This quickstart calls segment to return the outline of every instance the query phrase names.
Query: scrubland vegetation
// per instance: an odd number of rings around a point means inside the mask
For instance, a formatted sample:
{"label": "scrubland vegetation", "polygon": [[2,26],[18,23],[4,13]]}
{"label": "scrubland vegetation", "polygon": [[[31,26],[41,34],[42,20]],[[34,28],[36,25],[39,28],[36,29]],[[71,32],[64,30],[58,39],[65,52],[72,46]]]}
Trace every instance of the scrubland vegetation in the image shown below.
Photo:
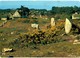
{"label": "scrubland vegetation", "polygon": [[[77,35],[80,35],[76,33],[78,31],[74,30],[76,31],[72,30],[68,35],[65,34],[64,27],[64,23],[66,22],[59,20],[61,21],[57,21],[56,26],[57,27],[49,28],[47,29],[46,25],[48,24],[46,23],[50,24],[47,22],[50,22],[50,19],[49,21],[45,21],[45,25],[43,21],[45,20],[40,21],[42,20],[39,21],[38,19],[38,23],[42,23],[40,25],[42,26],[39,26],[43,29],[39,30],[31,28],[30,23],[35,22],[34,19],[32,22],[32,19],[28,21],[28,19],[24,18],[26,19],[20,18],[14,20],[10,20],[2,27],[0,27],[0,52],[2,52],[2,48],[6,47],[13,48],[14,50],[14,52],[8,52],[4,55],[1,56],[51,56],[55,57],[62,56],[62,57],[67,56],[78,56],[80,55],[79,50],[79,44],[77,45],[73,45],[72,42],[69,41],[73,41],[75,39],[79,39],[80,36],[78,36]],[[76,36],[77,36],[78,37],[74,37]]]}

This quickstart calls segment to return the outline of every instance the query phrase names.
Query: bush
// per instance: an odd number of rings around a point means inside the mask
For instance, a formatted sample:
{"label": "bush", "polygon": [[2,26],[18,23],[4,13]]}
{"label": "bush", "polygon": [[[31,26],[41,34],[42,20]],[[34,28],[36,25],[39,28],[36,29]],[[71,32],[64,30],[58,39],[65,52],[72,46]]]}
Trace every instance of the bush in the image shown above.
{"label": "bush", "polygon": [[[56,29],[56,27],[52,29],[50,29],[46,31],[38,31],[37,29],[36,32],[33,33],[29,33],[29,34],[28,33],[24,34],[23,33],[19,35],[18,39],[19,38],[19,40],[17,41],[17,44],[19,44],[21,46],[22,45],[22,46],[26,46],[28,47],[32,45],[42,44],[42,45],[49,44],[49,43],[57,43],[57,42],[62,42],[66,40],[62,38],[62,36],[59,35],[61,35],[64,34],[64,32],[62,32],[63,30],[60,31],[60,30]],[[14,41],[14,45],[16,43],[16,41]],[[59,28],[62,29],[62,28]],[[37,33],[36,33],[37,32]],[[18,42],[19,41],[19,42]]]}

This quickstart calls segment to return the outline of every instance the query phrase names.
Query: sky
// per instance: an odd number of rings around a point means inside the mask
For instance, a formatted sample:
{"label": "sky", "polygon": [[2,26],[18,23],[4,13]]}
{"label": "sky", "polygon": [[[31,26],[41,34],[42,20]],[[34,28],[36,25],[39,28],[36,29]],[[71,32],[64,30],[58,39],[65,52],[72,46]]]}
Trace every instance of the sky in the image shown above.
{"label": "sky", "polygon": [[20,0],[16,1],[18,0],[0,0],[0,9],[14,9],[18,8],[22,5],[29,8],[30,9],[34,8],[35,9],[44,9],[51,10],[52,6],[59,6],[57,7],[66,6],[76,6],[80,7],[80,1],[78,0],[71,0],[73,1],[66,0],[62,1],[64,0],[22,0],[24,1]]}

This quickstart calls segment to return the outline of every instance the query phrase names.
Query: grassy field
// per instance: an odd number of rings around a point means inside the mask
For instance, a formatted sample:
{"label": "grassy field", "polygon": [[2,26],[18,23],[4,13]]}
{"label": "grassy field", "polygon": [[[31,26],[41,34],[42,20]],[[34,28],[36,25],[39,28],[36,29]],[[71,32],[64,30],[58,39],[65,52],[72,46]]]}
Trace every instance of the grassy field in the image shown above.
{"label": "grassy field", "polygon": [[[73,38],[78,35],[80,34],[73,34],[73,31],[69,32],[71,33],[67,35],[62,35],[66,32],[64,32],[64,27],[63,29],[64,25],[64,21],[57,21],[56,26],[58,27],[55,27],[47,29],[47,27],[50,23],[50,19],[37,19],[39,20],[35,19],[33,19],[21,18],[23,19],[19,18],[17,20],[17,18],[14,20],[10,20],[2,27],[0,27],[0,56],[11,56],[22,57],[37,56],[35,57],[44,56],[42,57],[46,56],[49,57],[47,56],[56,57],[64,57],[68,56],[72,57],[73,55],[73,57],[78,56],[80,56],[80,51],[79,53],[80,49],[80,45],[79,44],[73,45],[75,44],[71,44],[73,43],[68,41],[71,40],[77,39],[77,38]],[[38,32],[39,31],[32,28],[31,27],[31,23],[38,23],[40,26],[42,32],[45,32],[45,35],[41,37],[44,37],[45,36],[47,37],[42,39],[44,39],[47,40],[45,39],[50,40],[54,40],[50,42],[52,43],[43,44],[29,45],[27,48],[26,43],[27,43],[26,40],[27,40],[25,36],[27,36],[24,34],[29,34],[27,35],[31,37],[33,35],[35,36],[36,32],[37,34]],[[2,55],[2,49],[5,48],[7,48],[6,47],[15,49],[14,50],[14,52],[8,52],[4,54],[6,55]],[[17,43],[15,43],[15,40],[19,38],[20,36],[23,37],[19,39]],[[14,43],[14,45],[11,45],[11,43]],[[79,39],[80,39],[80,35],[78,38]],[[47,36],[50,36],[50,38],[48,37]],[[65,40],[67,41],[62,41]],[[55,37],[54,35],[55,33]],[[35,39],[35,37],[33,38]],[[56,28],[58,29],[55,29]],[[25,42],[22,42],[23,41]]]}
{"label": "grassy field", "polygon": [[13,48],[16,50],[13,52],[9,52],[4,55],[1,56],[8,56],[21,57],[32,57],[30,56],[35,57],[41,57],[39,56],[44,57],[73,57],[80,56],[80,51],[79,53],[80,49],[80,45],[79,44],[75,45],[71,44],[73,43],[67,42],[61,42],[57,43],[54,43],[45,45],[41,45],[31,46],[27,48],[28,47],[18,48]]}

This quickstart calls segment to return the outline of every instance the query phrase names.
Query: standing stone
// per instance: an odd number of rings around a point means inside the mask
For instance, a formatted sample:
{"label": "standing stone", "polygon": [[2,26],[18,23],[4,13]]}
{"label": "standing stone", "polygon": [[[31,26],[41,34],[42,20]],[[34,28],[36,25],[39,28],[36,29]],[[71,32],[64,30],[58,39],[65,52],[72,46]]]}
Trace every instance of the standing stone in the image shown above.
{"label": "standing stone", "polygon": [[54,18],[51,18],[51,27],[55,26],[55,22]]}
{"label": "standing stone", "polygon": [[70,20],[66,18],[65,25],[65,31],[67,35],[70,31],[72,27],[72,25],[70,21],[68,21]]}
{"label": "standing stone", "polygon": [[13,17],[21,17],[20,13],[19,13],[17,9],[16,11],[13,15]]}

